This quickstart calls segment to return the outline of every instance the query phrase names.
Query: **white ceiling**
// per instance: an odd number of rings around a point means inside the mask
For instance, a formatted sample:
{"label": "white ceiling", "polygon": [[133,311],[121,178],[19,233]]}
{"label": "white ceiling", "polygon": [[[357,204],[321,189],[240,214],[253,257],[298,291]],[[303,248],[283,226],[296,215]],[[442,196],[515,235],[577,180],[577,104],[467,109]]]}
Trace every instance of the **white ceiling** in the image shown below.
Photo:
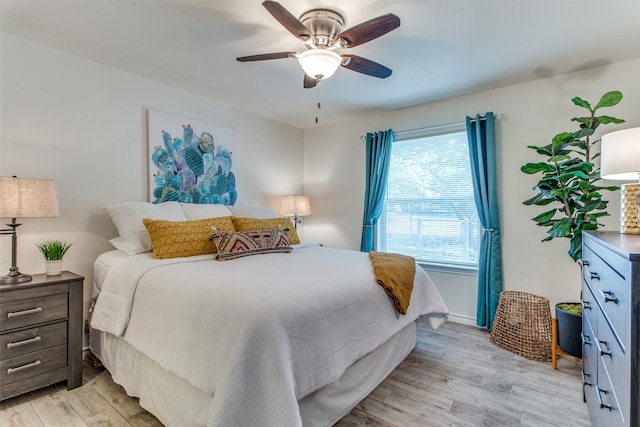
{"label": "white ceiling", "polygon": [[368,58],[394,69],[390,78],[379,79],[343,69],[319,85],[319,90],[302,88],[303,73],[295,58],[246,63],[236,62],[237,56],[286,51],[303,51],[304,45],[279,24],[258,1],[106,1],[86,0],[64,1],[34,1],[0,0],[0,23],[2,31],[201,95],[301,128],[314,127],[316,96],[321,99],[320,125],[338,122],[374,112],[390,110],[640,57],[640,1],[481,1],[396,1],[279,0],[296,17],[313,8],[330,8],[345,16],[345,29],[390,11],[401,18],[401,27],[366,44],[342,51]]}

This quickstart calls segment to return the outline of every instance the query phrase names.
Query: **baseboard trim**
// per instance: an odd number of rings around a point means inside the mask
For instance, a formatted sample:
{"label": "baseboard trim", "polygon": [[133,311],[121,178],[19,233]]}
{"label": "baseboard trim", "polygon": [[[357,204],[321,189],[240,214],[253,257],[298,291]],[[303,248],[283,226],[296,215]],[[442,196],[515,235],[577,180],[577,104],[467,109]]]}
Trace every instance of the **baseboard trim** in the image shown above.
{"label": "baseboard trim", "polygon": [[449,313],[448,318],[449,321],[470,326],[476,326],[477,328],[476,319],[468,316],[451,313]]}

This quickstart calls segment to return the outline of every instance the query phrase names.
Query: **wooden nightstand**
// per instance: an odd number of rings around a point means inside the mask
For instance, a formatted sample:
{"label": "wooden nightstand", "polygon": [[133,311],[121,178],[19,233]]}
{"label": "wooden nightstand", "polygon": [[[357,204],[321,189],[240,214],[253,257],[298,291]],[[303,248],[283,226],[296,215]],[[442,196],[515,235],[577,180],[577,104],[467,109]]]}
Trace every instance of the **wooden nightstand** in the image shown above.
{"label": "wooden nightstand", "polygon": [[5,399],[49,385],[66,380],[68,389],[76,388],[82,384],[83,290],[84,277],[65,271],[59,276],[33,275],[32,281],[18,284],[0,284],[0,401]]}

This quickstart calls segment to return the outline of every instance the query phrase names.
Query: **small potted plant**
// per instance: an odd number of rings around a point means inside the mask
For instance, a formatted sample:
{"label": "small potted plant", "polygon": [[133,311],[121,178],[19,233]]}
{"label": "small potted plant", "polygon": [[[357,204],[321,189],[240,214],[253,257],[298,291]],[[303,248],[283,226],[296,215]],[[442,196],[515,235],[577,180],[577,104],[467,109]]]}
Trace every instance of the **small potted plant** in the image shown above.
{"label": "small potted plant", "polygon": [[71,243],[58,240],[51,240],[38,243],[36,245],[44,257],[45,259],[45,267],[46,275],[50,276],[62,274],[62,267],[63,257],[72,245]]}

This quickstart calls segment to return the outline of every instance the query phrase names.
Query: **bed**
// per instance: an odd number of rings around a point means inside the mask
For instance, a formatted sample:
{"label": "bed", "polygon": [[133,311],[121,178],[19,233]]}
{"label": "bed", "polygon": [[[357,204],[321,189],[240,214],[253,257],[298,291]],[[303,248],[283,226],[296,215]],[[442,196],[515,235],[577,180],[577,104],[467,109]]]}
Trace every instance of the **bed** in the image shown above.
{"label": "bed", "polygon": [[260,254],[222,261],[216,260],[215,253],[157,259],[152,252],[129,253],[117,249],[100,255],[95,264],[90,348],[129,395],[140,397],[140,404],[167,426],[328,426],[335,423],[373,390],[416,346],[416,321],[420,316],[434,329],[447,319],[447,309],[431,280],[421,268],[416,268],[411,299],[406,314],[400,315],[383,289],[376,281],[368,254],[356,251],[334,249],[311,243],[291,244],[291,251]]}

